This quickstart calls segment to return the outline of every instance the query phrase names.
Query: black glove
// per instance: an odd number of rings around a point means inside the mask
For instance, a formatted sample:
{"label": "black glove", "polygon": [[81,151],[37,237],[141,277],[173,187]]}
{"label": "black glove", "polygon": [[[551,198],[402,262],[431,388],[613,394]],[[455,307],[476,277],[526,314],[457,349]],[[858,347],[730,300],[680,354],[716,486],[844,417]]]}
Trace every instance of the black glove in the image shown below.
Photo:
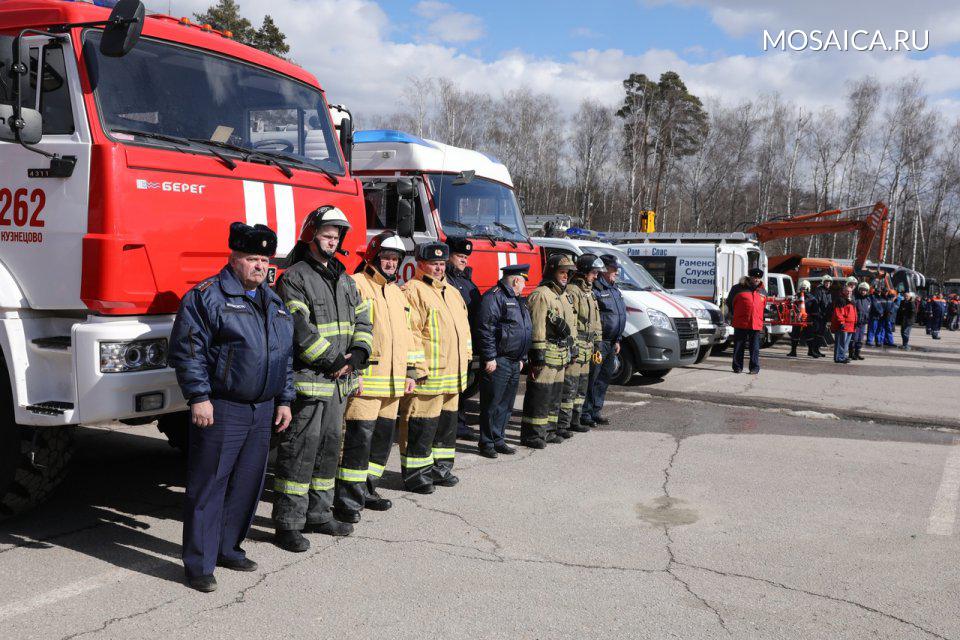
{"label": "black glove", "polygon": [[565,340],[571,336],[571,330],[567,322],[560,315],[555,315],[551,316],[548,316],[547,321],[548,326],[553,330],[554,335],[557,340]]}
{"label": "black glove", "polygon": [[369,356],[366,350],[356,347],[352,347],[348,352],[351,356],[348,361],[355,371],[360,371],[366,368],[369,360]]}
{"label": "black glove", "polygon": [[347,364],[347,360],[343,354],[338,354],[332,363],[326,367],[321,368],[321,372],[327,374],[331,374],[335,373],[340,370],[343,366]]}

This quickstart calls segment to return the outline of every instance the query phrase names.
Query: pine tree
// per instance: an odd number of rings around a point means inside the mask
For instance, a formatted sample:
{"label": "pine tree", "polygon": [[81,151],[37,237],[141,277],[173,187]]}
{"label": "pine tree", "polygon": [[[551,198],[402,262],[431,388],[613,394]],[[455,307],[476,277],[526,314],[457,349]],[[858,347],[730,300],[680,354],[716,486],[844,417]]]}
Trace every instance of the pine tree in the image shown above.
{"label": "pine tree", "polygon": [[261,50],[281,58],[285,56],[289,52],[290,48],[286,41],[286,37],[276,25],[271,16],[265,15],[261,26],[255,35],[253,46]]}
{"label": "pine tree", "polygon": [[204,12],[194,14],[194,18],[201,24],[208,24],[218,31],[230,31],[236,41],[279,57],[283,57],[291,50],[286,42],[286,37],[278,27],[270,15],[265,15],[260,29],[255,29],[250,21],[241,15],[239,4],[234,0],[218,0],[217,4],[210,7]]}

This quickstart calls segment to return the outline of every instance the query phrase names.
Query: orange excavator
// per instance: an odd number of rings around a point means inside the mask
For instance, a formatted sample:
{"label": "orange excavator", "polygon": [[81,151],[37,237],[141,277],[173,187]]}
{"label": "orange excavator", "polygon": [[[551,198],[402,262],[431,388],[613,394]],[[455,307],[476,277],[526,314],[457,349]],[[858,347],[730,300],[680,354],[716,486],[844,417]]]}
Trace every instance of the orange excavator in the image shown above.
{"label": "orange excavator", "polygon": [[[796,282],[805,277],[825,275],[836,277],[862,273],[866,262],[876,241],[876,262],[880,262],[884,252],[887,232],[891,217],[887,206],[882,201],[875,204],[843,209],[832,210],[772,220],[751,227],[747,231],[756,235],[760,242],[786,238],[848,232],[858,233],[855,257],[852,269],[841,265],[834,260],[819,258],[809,258],[796,254],[772,256],[768,259],[768,267],[771,271],[789,274]],[[854,214],[869,211],[866,215],[840,218],[845,214]]]}

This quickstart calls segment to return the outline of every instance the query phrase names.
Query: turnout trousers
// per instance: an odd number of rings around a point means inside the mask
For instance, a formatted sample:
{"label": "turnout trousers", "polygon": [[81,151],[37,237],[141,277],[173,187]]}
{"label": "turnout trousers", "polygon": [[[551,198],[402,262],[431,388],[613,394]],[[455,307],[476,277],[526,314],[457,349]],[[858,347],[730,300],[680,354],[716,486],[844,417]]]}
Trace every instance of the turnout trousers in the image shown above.
{"label": "turnout trousers", "polygon": [[272,515],[276,530],[302,530],[306,524],[322,524],[333,520],[331,509],[334,496],[335,477],[340,458],[343,414],[345,402],[335,389],[333,396],[322,398],[297,397],[292,404],[293,419],[290,425],[280,436],[276,459],[274,485],[275,499]]}
{"label": "turnout trousers", "polygon": [[346,410],[343,451],[335,482],[334,509],[357,511],[363,509],[366,497],[376,495],[376,488],[385,469],[392,448],[401,397],[378,398],[357,396],[349,399]]}
{"label": "turnout trousers", "polygon": [[511,416],[518,389],[521,365],[520,361],[502,357],[496,357],[497,369],[491,374],[482,369],[480,373],[480,405],[481,409],[479,427],[480,435],[479,450],[491,449],[495,446],[505,444],[505,428]]}
{"label": "turnout trousers", "polygon": [[565,373],[565,367],[545,365],[536,379],[528,376],[523,405],[523,413],[521,421],[521,442],[525,444],[536,442],[543,443],[548,436],[556,433]]}
{"label": "turnout trousers", "polygon": [[600,352],[603,359],[600,365],[591,363],[589,367],[588,384],[585,401],[583,405],[582,420],[592,424],[600,416],[609,384],[614,370],[614,342],[605,340],[601,342]]}
{"label": "turnout trousers", "polygon": [[274,401],[254,404],[213,399],[214,424],[204,429],[190,424],[182,555],[187,578],[213,574],[218,556],[230,560],[245,559],[245,553],[240,547],[253,520],[262,490],[269,450]]}
{"label": "turnout trousers", "polygon": [[588,347],[581,346],[578,350],[578,357],[567,366],[564,376],[560,406],[557,425],[558,430],[568,430],[571,426],[580,427],[580,420],[589,382],[589,354],[593,353],[592,345]]}
{"label": "turnout trousers", "polygon": [[443,480],[451,476],[455,458],[458,393],[405,396],[400,403],[400,416],[399,421],[401,457],[401,471],[405,487],[412,490],[421,487],[431,485],[436,481]]}

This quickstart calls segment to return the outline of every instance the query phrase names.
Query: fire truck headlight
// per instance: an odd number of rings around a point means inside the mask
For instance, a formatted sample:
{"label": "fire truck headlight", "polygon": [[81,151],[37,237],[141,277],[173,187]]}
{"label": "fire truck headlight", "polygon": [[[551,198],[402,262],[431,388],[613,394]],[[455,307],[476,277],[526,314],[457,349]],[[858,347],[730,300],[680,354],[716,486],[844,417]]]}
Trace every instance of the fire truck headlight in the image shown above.
{"label": "fire truck headlight", "polygon": [[123,342],[100,342],[100,372],[105,373],[117,373],[138,371],[161,368],[166,366],[167,339],[142,340]]}

